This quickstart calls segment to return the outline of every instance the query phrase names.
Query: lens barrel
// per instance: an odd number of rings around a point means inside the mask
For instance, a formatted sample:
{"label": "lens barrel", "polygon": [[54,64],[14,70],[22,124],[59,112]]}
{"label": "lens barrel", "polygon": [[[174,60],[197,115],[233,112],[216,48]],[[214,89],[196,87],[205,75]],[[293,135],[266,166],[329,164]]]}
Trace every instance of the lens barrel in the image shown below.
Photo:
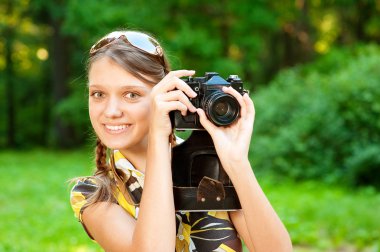
{"label": "lens barrel", "polygon": [[209,120],[213,122],[216,126],[227,126],[231,124],[238,118],[240,111],[240,106],[237,100],[231,95],[225,93],[221,91],[216,91],[205,97],[203,101],[202,106]]}

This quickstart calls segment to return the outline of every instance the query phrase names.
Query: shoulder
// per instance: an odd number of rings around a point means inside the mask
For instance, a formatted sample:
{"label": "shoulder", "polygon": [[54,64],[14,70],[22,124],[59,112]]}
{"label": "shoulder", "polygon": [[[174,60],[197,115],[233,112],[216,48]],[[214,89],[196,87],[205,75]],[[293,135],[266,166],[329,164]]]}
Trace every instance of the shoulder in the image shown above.
{"label": "shoulder", "polygon": [[111,248],[121,248],[132,241],[129,239],[133,236],[136,220],[119,205],[111,202],[99,202],[96,204],[92,204],[84,209],[82,215],[82,224],[89,237],[98,242],[104,249]]}
{"label": "shoulder", "polygon": [[75,182],[74,186],[72,187],[71,194],[80,193],[85,195],[86,196],[96,191],[98,187],[97,181],[96,181],[95,177],[91,176],[92,177],[86,177],[78,178]]}
{"label": "shoulder", "polygon": [[79,220],[80,221],[82,221],[81,215],[88,200],[98,188],[98,185],[95,178],[93,177],[84,177],[76,180],[74,185],[71,190],[70,197],[70,203],[75,215]]}

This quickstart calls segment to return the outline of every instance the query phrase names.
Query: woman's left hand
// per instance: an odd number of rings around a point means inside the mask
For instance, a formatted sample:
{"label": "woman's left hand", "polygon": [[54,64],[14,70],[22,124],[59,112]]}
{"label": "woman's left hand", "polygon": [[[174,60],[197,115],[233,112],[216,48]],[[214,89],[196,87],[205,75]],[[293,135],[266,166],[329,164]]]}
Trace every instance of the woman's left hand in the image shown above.
{"label": "woman's left hand", "polygon": [[219,158],[225,168],[231,167],[240,162],[248,159],[248,153],[252,134],[255,115],[255,111],[253,103],[248,94],[246,92],[243,96],[232,87],[224,87],[223,90],[225,93],[230,94],[236,98],[240,105],[240,117],[237,121],[230,125],[225,127],[221,126],[219,127],[215,125],[210,121],[208,119],[203,110],[199,108],[197,110],[202,125],[208,132],[212,138]]}

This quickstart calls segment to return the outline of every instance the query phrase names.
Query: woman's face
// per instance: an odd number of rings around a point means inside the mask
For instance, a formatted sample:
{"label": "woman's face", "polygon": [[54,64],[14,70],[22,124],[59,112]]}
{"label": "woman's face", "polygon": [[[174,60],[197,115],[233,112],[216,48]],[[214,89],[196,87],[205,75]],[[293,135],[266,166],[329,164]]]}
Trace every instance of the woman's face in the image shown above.
{"label": "woman's face", "polygon": [[89,114],[92,125],[96,133],[102,142],[109,148],[114,149],[136,151],[146,150],[147,145],[147,136],[149,127],[150,103],[149,95],[151,91],[152,86],[143,82],[126,71],[116,63],[107,57],[103,57],[92,63],[89,73]]}

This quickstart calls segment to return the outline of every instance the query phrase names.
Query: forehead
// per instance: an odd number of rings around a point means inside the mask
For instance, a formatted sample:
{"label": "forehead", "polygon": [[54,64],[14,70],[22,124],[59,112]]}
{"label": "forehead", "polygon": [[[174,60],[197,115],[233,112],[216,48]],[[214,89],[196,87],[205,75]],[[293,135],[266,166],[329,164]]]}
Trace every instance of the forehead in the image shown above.
{"label": "forehead", "polygon": [[152,88],[152,85],[148,84],[127,71],[125,69],[108,57],[103,57],[98,59],[92,63],[89,69],[88,77],[89,81],[89,86],[93,85],[111,87],[126,86],[130,85],[135,86],[139,86],[145,88]]}

